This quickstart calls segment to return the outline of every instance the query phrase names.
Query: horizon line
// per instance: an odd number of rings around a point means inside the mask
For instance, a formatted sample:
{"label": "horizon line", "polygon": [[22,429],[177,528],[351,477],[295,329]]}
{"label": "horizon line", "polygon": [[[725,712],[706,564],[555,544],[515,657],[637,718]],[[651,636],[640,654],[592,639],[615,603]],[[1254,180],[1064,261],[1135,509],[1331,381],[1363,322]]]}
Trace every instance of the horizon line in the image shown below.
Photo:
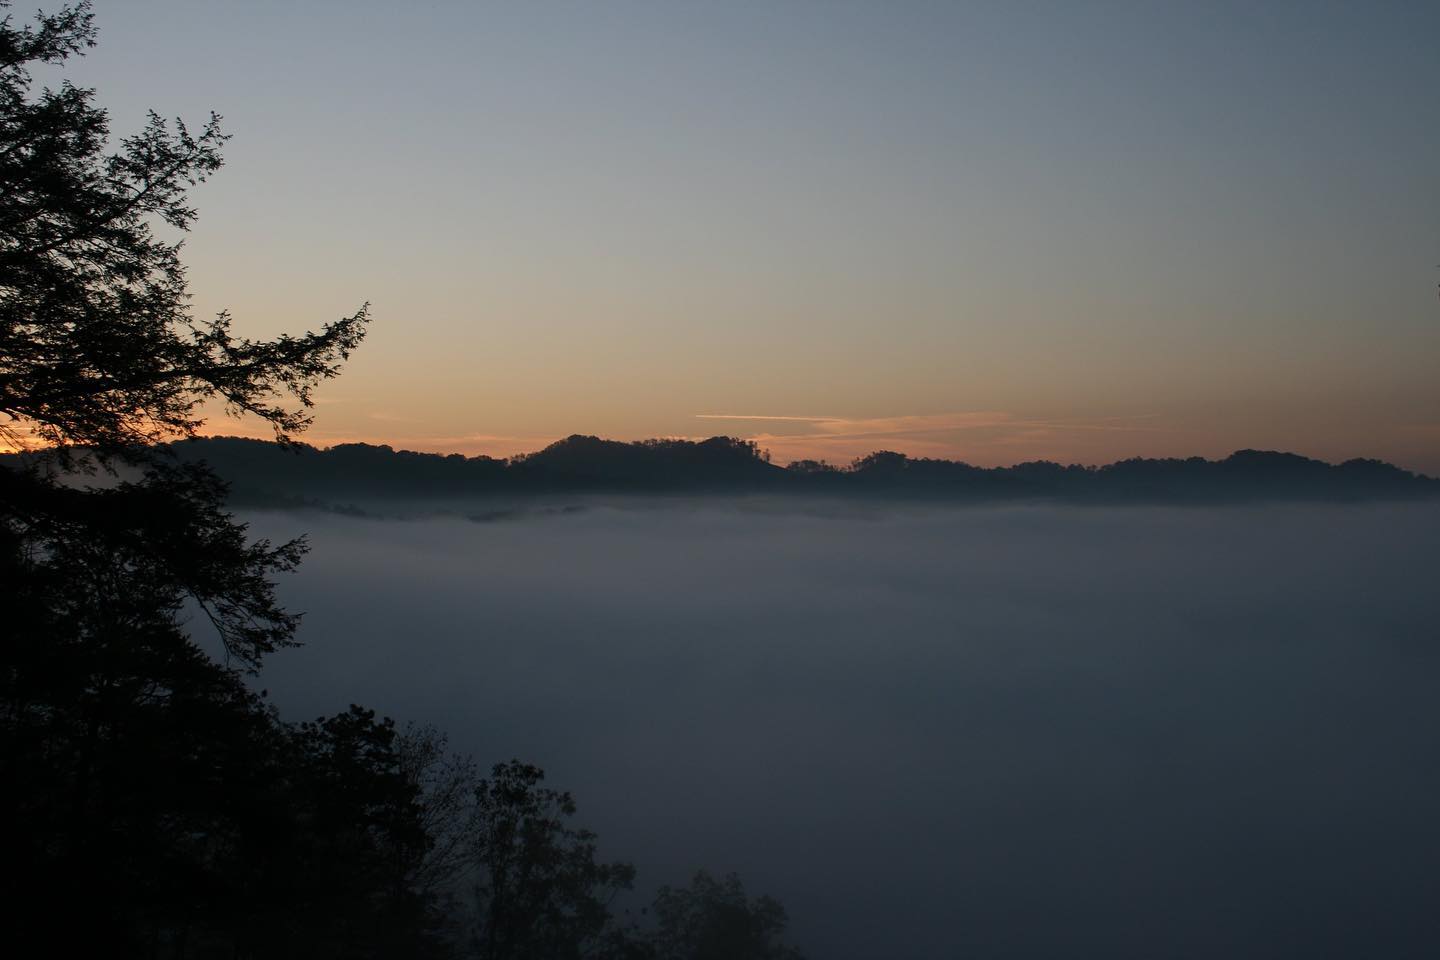
{"label": "horizon line", "polygon": [[[1043,463],[1066,467],[1093,469],[1134,461],[1183,462],[1198,460],[1208,463],[1220,463],[1246,453],[1269,454],[1294,457],[1336,468],[1349,463],[1379,463],[1428,479],[1440,479],[1382,458],[1357,456],[1334,460],[1277,448],[1242,446],[1216,457],[1194,454],[1183,456],[1147,456],[1137,454],[1103,462],[1064,461],[1042,457],[986,466],[957,458],[918,456],[888,448],[877,448],[844,462],[799,458],[783,463],[771,463],[776,469],[785,470],[799,463],[821,463],[841,471],[874,455],[889,453],[899,455],[912,462],[940,462],[970,466],[982,470],[1009,469],[1020,466]],[[573,433],[550,441],[540,448],[499,457],[486,454],[468,454],[458,451],[426,450],[400,446],[389,442],[361,439],[343,439],[323,444],[296,438],[293,443],[324,452],[347,446],[361,446],[388,450],[392,453],[444,457],[461,456],[468,460],[485,459],[507,463],[532,456],[565,441],[579,438],[627,446],[641,445],[658,441],[697,444],[716,439],[733,440],[756,445],[757,450],[767,455],[769,451],[752,439],[720,434],[704,437],[665,435],[626,440],[585,433]],[[241,440],[280,446],[273,437],[214,433],[166,441],[170,443],[215,440]],[[26,451],[11,451],[7,456]]]}

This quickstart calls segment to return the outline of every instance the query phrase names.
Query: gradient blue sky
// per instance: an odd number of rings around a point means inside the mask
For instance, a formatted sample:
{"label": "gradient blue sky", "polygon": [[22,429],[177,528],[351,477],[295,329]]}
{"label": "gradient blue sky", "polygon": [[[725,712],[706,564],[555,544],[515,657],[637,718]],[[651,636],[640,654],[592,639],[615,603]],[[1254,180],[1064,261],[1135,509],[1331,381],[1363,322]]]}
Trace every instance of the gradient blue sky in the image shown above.
{"label": "gradient blue sky", "polygon": [[724,433],[759,438],[781,460],[810,455],[840,460],[880,447],[995,464],[1039,457],[1095,463],[1130,455],[1217,455],[1248,446],[1289,449],[1330,459],[1372,455],[1440,474],[1440,3],[433,3],[98,0],[101,45],[68,74],[98,88],[119,133],[137,128],[146,108],[199,121],[214,108],[232,134],[226,169],[194,195],[201,215],[187,248],[197,312],[230,309],[247,334],[298,330],[374,302],[374,332],[342,377],[322,390],[312,442],[364,439],[418,449],[511,454],[576,431],[623,438]]}

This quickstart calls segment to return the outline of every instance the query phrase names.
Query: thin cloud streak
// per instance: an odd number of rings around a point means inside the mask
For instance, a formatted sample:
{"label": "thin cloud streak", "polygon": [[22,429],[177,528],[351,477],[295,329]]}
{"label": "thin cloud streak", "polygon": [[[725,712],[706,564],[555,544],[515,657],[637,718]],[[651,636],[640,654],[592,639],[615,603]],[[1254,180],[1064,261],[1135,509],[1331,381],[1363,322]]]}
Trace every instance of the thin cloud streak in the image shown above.
{"label": "thin cloud streak", "polygon": [[978,411],[871,418],[851,418],[827,416],[749,415],[697,414],[696,419],[726,421],[790,422],[812,424],[821,432],[810,436],[865,436],[885,434],[916,434],[954,430],[979,429],[1004,426],[1023,427],[1045,427],[1070,430],[1109,430],[1124,431],[1151,430],[1159,428],[1139,425],[1132,421],[1156,418],[1157,414],[1098,418],[1091,420],[1018,418],[1011,414],[997,411]]}
{"label": "thin cloud streak", "polygon": [[1073,443],[1065,442],[1066,435],[1105,433],[1123,435],[1160,430],[1157,425],[1138,422],[1155,419],[1155,414],[1089,419],[1045,419],[1025,418],[1001,411],[968,411],[948,413],[859,418],[758,414],[698,414],[697,419],[743,423],[792,423],[810,428],[794,433],[764,431],[745,437],[769,449],[776,459],[850,459],[881,449],[894,449],[911,455],[982,461],[988,464],[1015,462],[1015,457],[1043,458],[1080,453]]}
{"label": "thin cloud streak", "polygon": [[845,418],[822,416],[751,415],[703,414],[695,414],[695,419],[735,421],[774,421],[816,423],[843,421]]}

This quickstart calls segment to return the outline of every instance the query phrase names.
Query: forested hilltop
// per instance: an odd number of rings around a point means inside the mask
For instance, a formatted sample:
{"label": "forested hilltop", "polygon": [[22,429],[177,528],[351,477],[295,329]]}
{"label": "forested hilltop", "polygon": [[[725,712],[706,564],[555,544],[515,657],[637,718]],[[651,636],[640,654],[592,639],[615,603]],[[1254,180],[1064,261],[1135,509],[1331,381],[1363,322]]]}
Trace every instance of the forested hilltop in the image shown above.
{"label": "forested hilltop", "polygon": [[1354,459],[1335,465],[1289,453],[1243,450],[1222,459],[1130,459],[1096,467],[1039,461],[986,469],[955,461],[911,458],[896,452],[878,451],[842,467],[812,460],[777,466],[752,442],[720,436],[700,441],[666,439],[625,442],[575,435],[530,454],[505,459],[397,451],[388,446],[346,444],[323,448],[227,437],[197,438],[172,445],[180,460],[206,462],[231,485],[232,501],[252,505],[342,505],[349,499],[380,498],[435,499],[503,494],[590,493],[764,493],[971,501],[1050,500],[1103,503],[1204,503],[1258,501],[1351,501],[1440,498],[1440,481],[1377,460]]}

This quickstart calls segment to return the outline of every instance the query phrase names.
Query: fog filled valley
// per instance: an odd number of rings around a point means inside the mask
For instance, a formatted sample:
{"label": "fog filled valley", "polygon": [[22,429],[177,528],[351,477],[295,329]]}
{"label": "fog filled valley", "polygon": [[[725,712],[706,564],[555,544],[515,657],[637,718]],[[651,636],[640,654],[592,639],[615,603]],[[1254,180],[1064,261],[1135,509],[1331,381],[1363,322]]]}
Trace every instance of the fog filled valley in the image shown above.
{"label": "fog filled valley", "polygon": [[0,865],[0,957],[132,960],[1188,960],[1440,957],[1440,394],[1436,275],[1440,4],[229,3],[0,0]]}
{"label": "fog filled valley", "polygon": [[545,768],[547,782],[575,793],[579,822],[598,833],[601,856],[634,861],[637,895],[684,882],[699,868],[736,873],[787,907],[792,938],[810,957],[1293,956],[1430,956],[1440,939],[1436,916],[1440,715],[1433,689],[1440,661],[1440,591],[1434,590],[1440,504],[1250,505],[1216,507],[932,506],[745,498],[574,498],[528,502],[514,511],[483,504],[443,514],[392,503],[393,520],[320,511],[248,510],[250,533],[279,541],[308,533],[312,552],[280,585],[282,602],[305,613],[298,648],[272,654],[256,681],[287,717],[329,715],[357,701],[400,720],[434,725],[483,766],[516,757]]}

